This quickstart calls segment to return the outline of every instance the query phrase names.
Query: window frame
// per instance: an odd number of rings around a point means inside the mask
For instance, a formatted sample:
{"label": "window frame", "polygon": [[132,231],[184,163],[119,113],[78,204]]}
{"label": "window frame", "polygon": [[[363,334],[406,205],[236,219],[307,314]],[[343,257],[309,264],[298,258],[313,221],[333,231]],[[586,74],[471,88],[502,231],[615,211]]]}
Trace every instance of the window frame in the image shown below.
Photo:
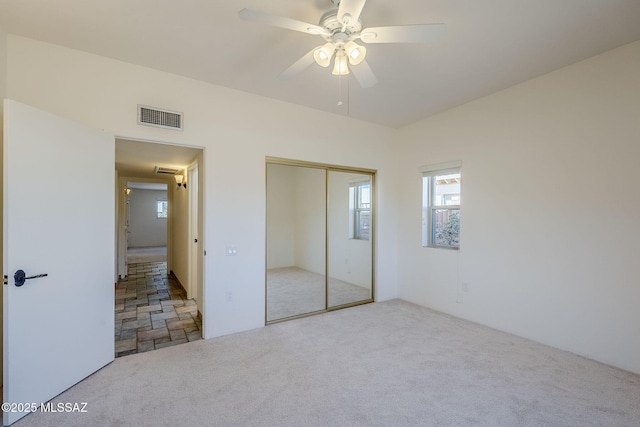
{"label": "window frame", "polygon": [[461,245],[460,232],[458,231],[458,245],[446,245],[435,243],[435,225],[437,210],[458,211],[458,222],[460,218],[461,206],[459,201],[457,205],[439,205],[435,203],[436,191],[436,178],[441,176],[459,174],[460,176],[460,187],[462,179],[461,162],[450,162],[450,163],[435,165],[421,167],[423,192],[422,190],[422,246],[425,247],[446,249],[459,250]]}

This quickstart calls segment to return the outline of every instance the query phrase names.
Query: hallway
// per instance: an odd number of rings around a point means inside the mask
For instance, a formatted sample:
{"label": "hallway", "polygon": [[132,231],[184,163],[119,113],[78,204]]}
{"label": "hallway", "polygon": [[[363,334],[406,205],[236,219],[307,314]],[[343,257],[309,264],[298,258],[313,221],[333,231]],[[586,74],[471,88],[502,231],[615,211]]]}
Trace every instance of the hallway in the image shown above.
{"label": "hallway", "polygon": [[167,273],[166,262],[148,262],[144,263],[129,264],[129,274],[126,278],[119,280],[115,294],[115,357],[119,357],[180,344],[201,339],[202,322],[198,315],[196,301],[186,298],[186,293],[173,276]]}

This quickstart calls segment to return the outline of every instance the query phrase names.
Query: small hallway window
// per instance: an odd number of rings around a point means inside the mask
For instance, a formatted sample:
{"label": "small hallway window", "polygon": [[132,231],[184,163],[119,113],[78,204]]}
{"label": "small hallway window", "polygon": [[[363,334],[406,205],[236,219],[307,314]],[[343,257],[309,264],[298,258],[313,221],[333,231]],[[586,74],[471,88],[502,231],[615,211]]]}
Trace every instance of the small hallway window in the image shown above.
{"label": "small hallway window", "polygon": [[157,218],[167,218],[168,214],[168,202],[165,200],[158,200],[157,203]]}

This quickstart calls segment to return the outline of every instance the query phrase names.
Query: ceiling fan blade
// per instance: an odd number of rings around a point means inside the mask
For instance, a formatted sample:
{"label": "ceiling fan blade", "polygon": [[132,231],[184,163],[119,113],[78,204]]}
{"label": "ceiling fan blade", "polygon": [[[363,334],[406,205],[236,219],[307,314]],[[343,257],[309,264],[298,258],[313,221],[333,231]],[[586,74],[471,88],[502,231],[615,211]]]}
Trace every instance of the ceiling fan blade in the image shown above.
{"label": "ceiling fan blade", "polygon": [[446,25],[441,23],[428,24],[399,26],[375,27],[367,28],[362,30],[360,36],[361,40],[366,43],[426,43],[439,41],[446,34]]}
{"label": "ceiling fan blade", "polygon": [[302,32],[314,35],[320,35],[325,33],[324,28],[316,25],[293,19],[275,15],[265,13],[251,9],[246,8],[239,11],[238,14],[241,19],[249,21],[253,21],[286,29]]}
{"label": "ceiling fan blade", "polygon": [[315,62],[313,55],[314,51],[318,48],[314,48],[302,57],[287,69],[279,75],[279,79],[284,80],[290,79],[296,75],[303,71],[313,63]]}
{"label": "ceiling fan blade", "polygon": [[362,88],[368,88],[373,86],[379,82],[368,64],[366,60],[355,66],[351,66],[350,69],[353,72],[354,76]]}
{"label": "ceiling fan blade", "polygon": [[[358,21],[362,10],[367,0],[340,0],[338,10],[337,17],[340,23],[345,25],[354,22]],[[347,17],[347,21],[345,23],[345,16]]]}

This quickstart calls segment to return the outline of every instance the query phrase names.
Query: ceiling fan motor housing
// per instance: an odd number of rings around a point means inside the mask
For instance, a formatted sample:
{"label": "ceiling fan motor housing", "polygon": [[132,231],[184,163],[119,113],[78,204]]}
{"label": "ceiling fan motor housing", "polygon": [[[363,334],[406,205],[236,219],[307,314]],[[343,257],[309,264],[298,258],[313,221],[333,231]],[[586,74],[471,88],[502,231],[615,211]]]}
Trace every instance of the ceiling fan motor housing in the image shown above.
{"label": "ceiling fan motor housing", "polygon": [[326,29],[326,33],[322,35],[324,39],[337,45],[342,45],[349,41],[357,38],[362,28],[360,20],[353,21],[343,25],[337,18],[337,10],[333,10],[324,14],[320,20],[320,26]]}

